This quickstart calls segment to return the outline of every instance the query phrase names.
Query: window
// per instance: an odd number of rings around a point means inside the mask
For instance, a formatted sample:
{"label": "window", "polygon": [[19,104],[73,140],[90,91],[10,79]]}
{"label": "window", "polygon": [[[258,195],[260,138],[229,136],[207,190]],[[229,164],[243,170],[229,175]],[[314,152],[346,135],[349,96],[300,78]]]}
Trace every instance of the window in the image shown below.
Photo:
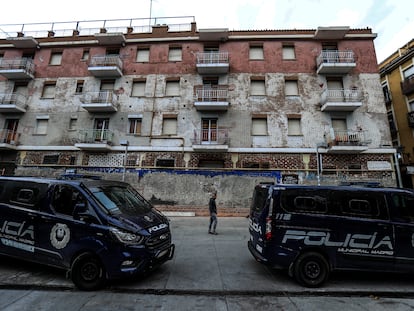
{"label": "window", "polygon": [[163,121],[162,135],[176,135],[177,133],[177,117],[175,116],[164,116]]}
{"label": "window", "polygon": [[413,75],[414,75],[414,66],[412,66],[408,68],[403,71],[404,78],[407,78]]}
{"label": "window", "polygon": [[268,135],[267,126],[267,118],[262,117],[260,118],[252,118],[252,135],[255,136],[264,136]]}
{"label": "window", "polygon": [[131,95],[133,97],[141,97],[145,95],[145,93],[146,81],[134,81],[133,83]]}
{"label": "window", "polygon": [[265,82],[264,80],[256,80],[252,79],[250,83],[250,95],[255,96],[261,96],[266,95]]}
{"label": "window", "polygon": [[286,80],[285,83],[285,96],[298,96],[298,85],[296,80]]}
{"label": "window", "polygon": [[75,93],[77,94],[81,94],[83,91],[84,86],[84,82],[83,80],[79,80],[78,82],[77,80],[76,89]]}
{"label": "window", "polygon": [[175,160],[173,159],[157,159],[156,162],[156,166],[159,167],[174,167],[175,165]]}
{"label": "window", "polygon": [[34,132],[38,135],[45,135],[47,134],[48,122],[48,118],[38,118],[36,121],[36,132]]}
{"label": "window", "polygon": [[89,58],[89,49],[85,49],[83,52],[81,60],[83,61],[87,61]]}
{"label": "window", "polygon": [[286,45],[287,46],[283,46],[282,51],[283,59],[286,60],[292,60],[296,59],[295,55],[295,51],[294,46]]}
{"label": "window", "polygon": [[264,58],[264,54],[263,47],[261,46],[250,46],[249,53],[249,59],[252,60],[263,60]]}
{"label": "window", "polygon": [[53,99],[55,97],[55,93],[56,85],[55,83],[46,83],[43,88],[42,95],[41,97],[45,99]]}
{"label": "window", "polygon": [[77,122],[77,118],[71,118],[69,122],[69,130],[75,130],[76,128]]}
{"label": "window", "polygon": [[166,84],[166,96],[179,96],[180,94],[179,81],[167,81]]}
{"label": "window", "polygon": [[149,62],[149,56],[150,52],[149,48],[146,48],[142,49],[138,49],[137,52],[137,56],[136,61],[139,62]]}
{"label": "window", "polygon": [[113,91],[114,89],[115,81],[113,80],[102,80],[101,83],[100,90],[103,91]]}
{"label": "window", "polygon": [[49,65],[61,65],[62,56],[62,52],[55,52],[51,54],[51,56],[50,60]]}
{"label": "window", "polygon": [[300,118],[289,118],[288,121],[288,135],[291,136],[295,136],[302,135],[301,130]]}
{"label": "window", "polygon": [[412,208],[414,205],[414,197],[404,194],[394,194],[392,197],[393,200],[398,212],[398,217],[404,221],[409,222],[414,222],[414,209]]}
{"label": "window", "polygon": [[168,60],[171,61],[182,61],[182,51],[181,47],[174,47],[169,49]]}
{"label": "window", "polygon": [[58,164],[59,158],[59,154],[56,154],[52,155],[44,155],[42,164]]}
{"label": "window", "polygon": [[130,134],[137,135],[141,135],[141,131],[142,119],[137,117],[130,117],[128,118],[129,122],[129,128],[128,133]]}
{"label": "window", "polygon": [[[323,190],[318,191],[312,190],[301,189],[300,191],[291,189],[291,190],[282,191],[281,202],[282,208],[288,212],[294,212],[317,213],[326,213],[328,205],[328,193]],[[300,192],[300,194],[297,193]]]}

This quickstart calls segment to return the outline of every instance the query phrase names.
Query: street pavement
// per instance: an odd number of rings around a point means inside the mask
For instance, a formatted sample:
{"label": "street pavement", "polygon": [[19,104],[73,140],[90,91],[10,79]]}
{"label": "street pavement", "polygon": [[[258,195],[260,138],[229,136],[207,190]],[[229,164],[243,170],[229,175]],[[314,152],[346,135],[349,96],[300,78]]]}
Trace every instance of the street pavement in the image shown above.
{"label": "street pavement", "polygon": [[[380,297],[397,298],[401,297],[414,298],[414,283],[412,276],[374,273],[334,273],[324,287],[313,289],[305,288],[297,284],[285,272],[272,270],[255,261],[247,249],[247,242],[249,238],[248,225],[248,219],[244,217],[220,217],[217,230],[219,234],[215,235],[208,234],[209,217],[170,217],[173,241],[177,245],[174,258],[149,275],[141,279],[124,280],[111,283],[104,291],[124,293],[138,293],[150,295],[220,296],[224,295],[229,296],[256,297],[268,295],[280,297],[318,297],[322,296],[351,297]],[[12,259],[1,257],[0,266],[0,290],[26,290],[77,291],[71,281],[65,278],[65,273],[61,271]]]}

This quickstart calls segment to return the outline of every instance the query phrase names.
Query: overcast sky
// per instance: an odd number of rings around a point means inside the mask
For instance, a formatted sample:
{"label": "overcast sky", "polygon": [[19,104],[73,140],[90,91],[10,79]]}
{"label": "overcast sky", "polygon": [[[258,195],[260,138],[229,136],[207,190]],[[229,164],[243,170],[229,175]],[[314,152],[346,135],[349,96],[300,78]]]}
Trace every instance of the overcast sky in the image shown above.
{"label": "overcast sky", "polygon": [[194,16],[198,29],[205,28],[228,28],[232,30],[294,29],[315,29],[319,26],[349,26],[353,28],[371,28],[378,36],[374,41],[376,48],[378,63],[414,38],[414,0],[256,0],[124,0],[120,1],[72,0],[65,1],[47,0],[21,0],[19,1],[2,1],[0,17],[0,24],[15,24],[37,22],[56,22],[140,18],[154,17],[177,16]]}

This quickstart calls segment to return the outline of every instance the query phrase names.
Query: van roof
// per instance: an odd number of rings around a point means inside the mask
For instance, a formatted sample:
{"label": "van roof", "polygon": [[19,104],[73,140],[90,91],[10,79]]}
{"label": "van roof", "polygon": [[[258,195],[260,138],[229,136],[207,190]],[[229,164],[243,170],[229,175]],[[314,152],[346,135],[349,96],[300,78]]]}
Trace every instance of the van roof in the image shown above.
{"label": "van roof", "polygon": [[55,184],[59,184],[63,183],[65,184],[80,185],[81,183],[87,186],[110,185],[115,185],[113,184],[122,185],[127,185],[127,183],[121,181],[109,180],[96,179],[80,178],[73,178],[75,179],[69,178],[70,179],[62,178],[64,179],[58,178],[39,177],[29,176],[12,176],[8,177],[0,176],[0,181],[4,180],[5,181],[23,181],[39,183]]}

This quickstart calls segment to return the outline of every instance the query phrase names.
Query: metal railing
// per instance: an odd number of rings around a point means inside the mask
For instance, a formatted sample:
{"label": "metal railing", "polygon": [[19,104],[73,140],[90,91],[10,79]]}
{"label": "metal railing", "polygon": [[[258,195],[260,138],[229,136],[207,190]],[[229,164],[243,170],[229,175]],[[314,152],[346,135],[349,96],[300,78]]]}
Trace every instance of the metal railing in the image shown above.
{"label": "metal railing", "polygon": [[408,124],[410,128],[411,126],[413,129],[414,125],[414,111],[410,112],[408,112],[407,116],[408,120]]}
{"label": "metal railing", "polygon": [[82,143],[103,143],[112,144],[114,134],[111,130],[105,129],[80,129],[78,133],[79,135],[79,141]]}
{"label": "metal railing", "polygon": [[116,93],[115,95],[113,91],[99,91],[95,92],[87,92],[82,95],[80,99],[81,102],[85,104],[89,104],[93,103],[100,104],[98,103],[104,104],[111,103],[115,106],[117,102],[117,98]]}
{"label": "metal railing", "polygon": [[362,145],[366,144],[367,141],[366,136],[366,131],[362,130],[345,130],[331,129],[330,135],[327,135],[327,143],[333,143],[341,145]]}
{"label": "metal railing", "polygon": [[4,143],[12,145],[17,145],[21,134],[15,131],[7,129],[1,129],[0,132],[0,143]]}
{"label": "metal railing", "polygon": [[122,69],[123,64],[121,59],[119,55],[108,55],[104,56],[96,56],[91,58],[88,65],[90,67],[104,67],[115,66],[121,69]]}
{"label": "metal railing", "polygon": [[25,108],[27,100],[27,98],[25,95],[18,93],[10,93],[4,94],[6,93],[0,93],[0,108],[2,104],[3,105],[9,105],[13,104],[21,108]]}
{"label": "metal railing", "polygon": [[204,102],[212,102],[227,101],[228,99],[228,87],[226,86],[220,86],[216,88],[207,87],[209,88],[197,88],[195,91],[195,95],[194,99],[195,101]]}
{"label": "metal railing", "polygon": [[198,131],[194,131],[194,137],[192,140],[193,144],[211,144],[228,145],[230,141],[229,137],[229,133],[228,129],[204,129],[199,132]]}
{"label": "metal railing", "polygon": [[325,89],[322,94],[321,98],[321,102],[323,103],[330,102],[358,102],[362,101],[363,97],[363,93],[361,90],[355,89]]}
{"label": "metal railing", "polygon": [[227,52],[199,52],[196,54],[197,64],[211,64],[228,63],[229,61],[229,53]]}
{"label": "metal railing", "polygon": [[354,52],[352,51],[327,50],[322,50],[318,57],[317,58],[317,63],[318,67],[321,63],[355,63]]}
{"label": "metal railing", "polygon": [[28,74],[32,74],[33,75],[35,71],[35,66],[33,60],[34,59],[28,58],[10,59],[6,59],[2,58],[1,60],[0,58],[0,70],[14,70],[18,69],[26,71]]}
{"label": "metal railing", "polygon": [[407,77],[401,83],[401,88],[404,95],[406,95],[410,94],[414,92],[414,75],[411,75]]}

